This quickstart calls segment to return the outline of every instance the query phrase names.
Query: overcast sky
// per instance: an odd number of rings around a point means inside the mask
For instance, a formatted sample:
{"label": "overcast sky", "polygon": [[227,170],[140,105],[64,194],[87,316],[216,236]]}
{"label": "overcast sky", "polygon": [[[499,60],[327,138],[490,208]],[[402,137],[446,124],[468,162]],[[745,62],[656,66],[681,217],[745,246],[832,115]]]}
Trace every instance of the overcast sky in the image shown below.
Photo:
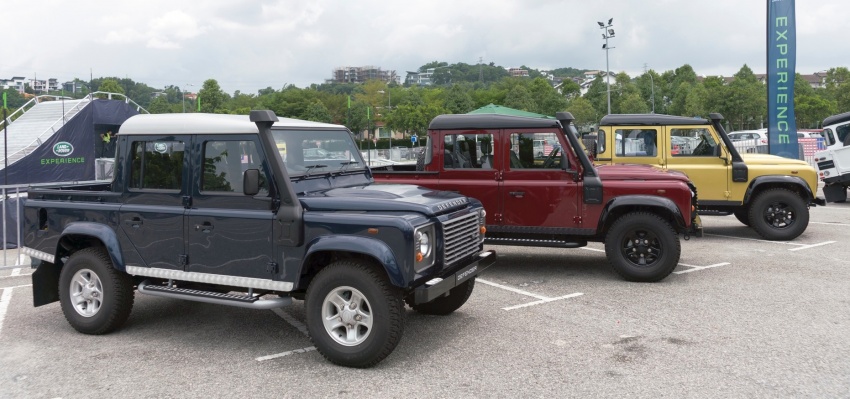
{"label": "overcast sky", "polygon": [[[699,75],[732,75],[746,63],[757,73],[765,73],[766,1],[746,0],[560,0],[457,0],[449,1],[311,0],[303,1],[211,0],[195,1],[169,0],[119,1],[3,0],[3,42],[0,57],[0,78],[19,76],[67,80],[109,76],[126,77],[156,88],[174,84],[196,92],[205,79],[216,79],[225,92],[254,93],[265,86],[280,90],[286,83],[301,87],[324,82],[336,67],[372,65],[394,71],[400,76],[431,61],[478,63],[478,59],[505,67],[605,69],[602,32],[596,22],[612,18],[616,36],[610,40],[610,70],[616,72],[625,71],[633,77],[643,72],[644,64],[660,73],[689,63]],[[845,17],[850,16],[850,0],[801,0],[796,2],[797,32],[797,71],[806,74],[850,64],[850,35]]]}

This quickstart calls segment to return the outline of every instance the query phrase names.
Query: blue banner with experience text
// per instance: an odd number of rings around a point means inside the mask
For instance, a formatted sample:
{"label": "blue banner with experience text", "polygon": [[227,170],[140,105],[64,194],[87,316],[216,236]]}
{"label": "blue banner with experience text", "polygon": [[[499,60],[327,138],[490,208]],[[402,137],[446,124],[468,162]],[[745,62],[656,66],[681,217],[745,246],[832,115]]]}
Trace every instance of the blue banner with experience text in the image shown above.
{"label": "blue banner with experience text", "polygon": [[796,69],[796,40],[795,17],[795,0],[767,0],[768,13],[767,28],[767,67],[768,119],[768,139],[769,153],[789,158],[799,159],[799,148],[797,140],[794,104],[794,85]]}

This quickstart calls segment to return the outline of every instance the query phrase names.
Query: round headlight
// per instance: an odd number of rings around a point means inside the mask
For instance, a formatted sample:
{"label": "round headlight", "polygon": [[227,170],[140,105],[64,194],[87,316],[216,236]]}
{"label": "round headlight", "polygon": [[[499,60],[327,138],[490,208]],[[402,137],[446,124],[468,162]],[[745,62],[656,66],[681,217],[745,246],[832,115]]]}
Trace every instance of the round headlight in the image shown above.
{"label": "round headlight", "polygon": [[431,240],[429,234],[426,232],[419,231],[416,235],[416,241],[419,251],[423,256],[427,258],[430,254],[431,248]]}

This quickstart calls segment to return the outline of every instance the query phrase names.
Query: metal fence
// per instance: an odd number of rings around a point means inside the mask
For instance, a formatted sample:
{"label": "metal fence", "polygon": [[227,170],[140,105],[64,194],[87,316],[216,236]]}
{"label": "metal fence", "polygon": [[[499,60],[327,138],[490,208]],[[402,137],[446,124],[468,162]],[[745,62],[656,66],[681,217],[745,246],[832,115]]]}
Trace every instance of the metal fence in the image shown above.
{"label": "metal fence", "polygon": [[29,265],[29,258],[21,253],[22,233],[23,207],[22,199],[26,197],[26,191],[29,185],[7,185],[5,186],[0,186],[0,203],[2,203],[2,226],[3,258],[0,264],[0,270],[9,269],[16,269]]}

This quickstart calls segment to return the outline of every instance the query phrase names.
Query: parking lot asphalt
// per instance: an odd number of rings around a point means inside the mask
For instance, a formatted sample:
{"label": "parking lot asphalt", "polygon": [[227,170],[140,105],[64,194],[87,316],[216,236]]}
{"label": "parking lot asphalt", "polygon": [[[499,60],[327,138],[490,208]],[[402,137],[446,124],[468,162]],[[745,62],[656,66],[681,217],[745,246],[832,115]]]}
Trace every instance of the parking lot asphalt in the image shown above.
{"label": "parking lot asphalt", "polygon": [[658,283],[631,283],[620,280],[607,264],[599,242],[582,249],[495,247],[499,261],[479,277],[474,293],[465,306],[450,316],[425,316],[408,310],[403,339],[394,352],[374,369],[348,369],[328,363],[312,347],[305,330],[303,302],[274,311],[251,310],[137,295],[133,312],[123,329],[101,337],[78,334],[64,319],[58,303],[32,308],[31,269],[0,270],[0,398],[153,397],[392,397],[795,397],[849,397],[850,385],[850,203],[812,208],[809,228],[793,242],[766,242],[731,216],[704,216],[705,236],[683,241],[681,263],[672,275]]}

